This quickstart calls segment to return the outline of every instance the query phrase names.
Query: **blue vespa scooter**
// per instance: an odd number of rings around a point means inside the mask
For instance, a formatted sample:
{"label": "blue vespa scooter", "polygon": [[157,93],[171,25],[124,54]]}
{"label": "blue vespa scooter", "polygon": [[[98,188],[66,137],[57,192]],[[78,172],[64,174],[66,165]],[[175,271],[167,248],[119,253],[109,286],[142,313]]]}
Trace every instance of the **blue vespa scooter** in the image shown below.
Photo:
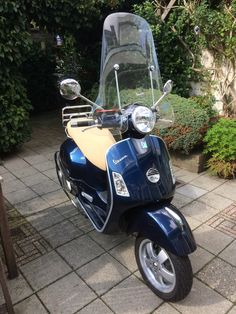
{"label": "blue vespa scooter", "polygon": [[169,155],[165,144],[161,138],[150,134],[154,127],[167,127],[173,120],[173,112],[164,98],[171,90],[172,82],[168,80],[161,93],[161,79],[151,29],[144,19],[136,15],[125,13],[116,13],[108,16],[104,22],[99,93],[95,103],[81,95],[80,83],[72,79],[64,79],[60,85],[60,93],[65,99],[73,100],[79,97],[86,101],[87,105],[76,105],[66,106],[62,111],[63,124],[68,137],[55,155],[56,167],[60,184],[74,205],[82,209],[98,232],[109,234],[124,232],[136,235],[135,254],[139,269],[144,279],[153,292],[164,300],[177,301],[186,297],[192,286],[192,270],[188,255],[196,249],[196,244],[189,226],[181,212],[171,204],[175,189],[175,180]]}

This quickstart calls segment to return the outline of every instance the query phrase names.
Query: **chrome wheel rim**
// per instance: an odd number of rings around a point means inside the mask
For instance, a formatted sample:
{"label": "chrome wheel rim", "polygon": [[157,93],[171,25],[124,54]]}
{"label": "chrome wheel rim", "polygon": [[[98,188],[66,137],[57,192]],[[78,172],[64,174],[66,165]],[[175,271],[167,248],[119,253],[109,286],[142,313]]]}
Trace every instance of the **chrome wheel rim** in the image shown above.
{"label": "chrome wheel rim", "polygon": [[175,272],[174,267],[168,254],[163,248],[156,246],[153,242],[148,239],[144,239],[141,243],[139,249],[139,257],[143,272],[144,272],[148,280],[152,285],[156,289],[163,293],[169,293],[173,291],[176,284],[176,276]]}

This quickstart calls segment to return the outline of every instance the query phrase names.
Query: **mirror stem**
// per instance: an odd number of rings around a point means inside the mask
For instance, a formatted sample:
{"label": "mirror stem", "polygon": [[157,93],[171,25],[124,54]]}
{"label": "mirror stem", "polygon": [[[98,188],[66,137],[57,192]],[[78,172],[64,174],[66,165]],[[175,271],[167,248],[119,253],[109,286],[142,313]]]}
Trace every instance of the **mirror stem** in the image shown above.
{"label": "mirror stem", "polygon": [[93,102],[84,96],[80,94],[79,93],[79,97],[93,106],[94,110],[98,109],[102,109],[102,107]]}
{"label": "mirror stem", "polygon": [[152,111],[156,111],[156,108],[158,105],[168,93],[163,93],[163,94],[151,108]]}

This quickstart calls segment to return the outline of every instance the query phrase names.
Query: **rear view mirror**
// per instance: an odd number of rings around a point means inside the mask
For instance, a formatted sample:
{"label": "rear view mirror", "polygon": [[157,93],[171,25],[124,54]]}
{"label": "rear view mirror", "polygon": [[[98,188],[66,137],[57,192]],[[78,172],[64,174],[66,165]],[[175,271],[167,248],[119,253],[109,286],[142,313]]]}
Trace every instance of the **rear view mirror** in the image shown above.
{"label": "rear view mirror", "polygon": [[62,81],[61,80],[60,87],[60,93],[62,96],[64,98],[68,100],[74,100],[80,96],[81,88],[80,84],[75,80],[73,79],[66,79]]}
{"label": "rear view mirror", "polygon": [[173,85],[173,81],[172,80],[168,80],[164,85],[163,89],[163,93],[166,95],[170,93],[172,91]]}

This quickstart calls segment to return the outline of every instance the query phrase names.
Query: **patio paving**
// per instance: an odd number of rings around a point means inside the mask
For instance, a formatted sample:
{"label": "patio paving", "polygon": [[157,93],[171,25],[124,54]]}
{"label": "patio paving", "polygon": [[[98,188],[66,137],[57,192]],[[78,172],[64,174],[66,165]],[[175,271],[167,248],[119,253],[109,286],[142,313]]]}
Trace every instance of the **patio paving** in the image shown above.
{"label": "patio paving", "polygon": [[[58,183],[54,165],[53,155],[65,137],[60,121],[60,113],[52,112],[32,119],[33,132],[32,139],[17,152],[4,158],[4,163],[0,168],[0,173],[4,180],[3,187],[8,213],[16,257],[20,273],[19,278],[7,281],[17,314],[74,313],[84,314],[129,313],[136,314],[147,313],[160,314],[195,313],[204,312],[204,314],[236,314],[236,181],[229,181],[210,176],[206,173],[196,174],[174,167],[178,183],[173,203],[181,209],[193,230],[199,249],[190,256],[194,274],[194,281],[192,291],[186,299],[177,303],[166,303],[153,294],[143,282],[137,268],[134,255],[134,238],[123,235],[110,236],[97,233],[89,222],[68,200]],[[0,312],[4,299],[0,290]]]}

